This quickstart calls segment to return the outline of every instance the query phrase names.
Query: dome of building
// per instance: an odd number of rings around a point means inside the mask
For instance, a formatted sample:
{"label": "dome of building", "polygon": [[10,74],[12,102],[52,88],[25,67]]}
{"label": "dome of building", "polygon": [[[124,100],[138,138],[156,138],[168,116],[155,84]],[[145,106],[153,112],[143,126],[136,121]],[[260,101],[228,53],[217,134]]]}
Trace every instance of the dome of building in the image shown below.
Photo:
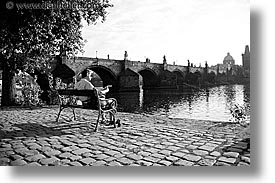
{"label": "dome of building", "polygon": [[223,63],[224,64],[234,65],[235,64],[235,60],[233,58],[230,54],[231,53],[227,53],[227,56],[224,58]]}
{"label": "dome of building", "polygon": [[232,56],[231,57],[230,53],[227,53],[227,55],[224,59],[224,61],[229,61],[234,60]]}

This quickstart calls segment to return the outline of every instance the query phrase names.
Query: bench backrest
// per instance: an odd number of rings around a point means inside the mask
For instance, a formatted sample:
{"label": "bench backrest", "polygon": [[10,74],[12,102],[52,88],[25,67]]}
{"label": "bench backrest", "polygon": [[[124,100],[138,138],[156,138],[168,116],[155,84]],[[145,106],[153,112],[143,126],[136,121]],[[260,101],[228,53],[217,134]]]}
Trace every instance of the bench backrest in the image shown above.
{"label": "bench backrest", "polygon": [[79,90],[71,89],[68,89],[64,90],[57,90],[57,91],[60,96],[64,95],[67,96],[88,96],[90,100],[89,108],[92,109],[98,109],[99,104],[98,91],[96,90]]}
{"label": "bench backrest", "polygon": [[97,99],[97,91],[95,90],[80,90],[69,89],[65,90],[57,90],[59,95],[68,95],[72,96],[70,95],[79,96],[88,96]]}

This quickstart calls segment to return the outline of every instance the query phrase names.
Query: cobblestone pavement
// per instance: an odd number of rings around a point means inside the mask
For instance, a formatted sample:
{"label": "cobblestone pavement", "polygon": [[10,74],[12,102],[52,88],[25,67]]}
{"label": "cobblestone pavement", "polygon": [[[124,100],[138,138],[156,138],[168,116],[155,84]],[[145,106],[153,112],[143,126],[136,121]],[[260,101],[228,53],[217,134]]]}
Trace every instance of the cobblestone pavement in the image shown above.
{"label": "cobblestone pavement", "polygon": [[77,109],[76,113],[78,119],[74,121],[67,120],[72,117],[72,113],[69,109],[63,112],[59,123],[54,122],[59,108],[50,107],[52,108],[32,109],[7,108],[0,110],[0,165],[5,166],[250,166],[250,128],[237,125],[185,119],[171,119],[164,116],[156,116],[122,113],[117,114],[123,125],[115,130],[113,126],[101,125],[98,132],[93,131],[95,126],[97,115],[97,111],[93,111]]}

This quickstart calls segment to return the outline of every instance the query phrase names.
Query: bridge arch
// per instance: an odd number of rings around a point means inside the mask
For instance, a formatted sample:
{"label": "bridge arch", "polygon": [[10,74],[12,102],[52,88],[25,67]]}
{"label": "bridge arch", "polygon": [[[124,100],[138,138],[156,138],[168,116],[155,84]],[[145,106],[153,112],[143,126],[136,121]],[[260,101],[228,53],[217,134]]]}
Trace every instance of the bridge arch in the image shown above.
{"label": "bridge arch", "polygon": [[140,70],[138,73],[142,76],[143,80],[143,88],[145,88],[154,87],[158,85],[158,80],[157,75],[152,69],[148,68],[147,68],[143,70]]}
{"label": "bridge arch", "polygon": [[160,73],[159,77],[160,81],[160,86],[175,86],[176,84],[176,74],[167,70],[164,70],[164,71]]}
{"label": "bridge arch", "polygon": [[177,69],[172,72],[173,73],[174,73],[176,77],[176,84],[178,85],[182,85],[184,83],[185,77],[185,73],[184,73],[181,71]]}
{"label": "bridge arch", "polygon": [[112,89],[118,89],[118,87],[117,76],[108,68],[104,66],[97,65],[93,65],[88,67],[87,68],[87,69],[91,69],[93,71],[99,76],[103,83],[102,84],[103,86],[112,85]]}
{"label": "bridge arch", "polygon": [[138,73],[128,68],[127,69],[121,72],[118,77],[118,81],[119,83],[120,89],[126,88],[128,89],[139,90],[140,88],[143,84],[142,76]]}
{"label": "bridge arch", "polygon": [[200,84],[202,75],[198,69],[197,71],[196,71],[193,73],[191,72],[186,75],[186,82],[189,84],[198,85]]}

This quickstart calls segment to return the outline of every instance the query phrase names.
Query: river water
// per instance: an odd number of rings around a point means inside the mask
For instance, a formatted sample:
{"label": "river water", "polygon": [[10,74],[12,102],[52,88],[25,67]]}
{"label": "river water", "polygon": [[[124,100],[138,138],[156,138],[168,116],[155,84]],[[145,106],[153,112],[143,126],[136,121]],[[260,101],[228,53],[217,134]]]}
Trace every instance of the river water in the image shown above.
{"label": "river water", "polygon": [[227,122],[232,119],[232,115],[230,109],[235,105],[241,106],[244,110],[248,121],[250,120],[250,89],[249,85],[228,85],[224,86],[220,86],[207,89],[203,89],[199,91],[193,91],[157,90],[142,90],[138,92],[129,92],[111,93],[106,96],[109,97],[115,97],[118,101],[118,111],[123,112],[157,115],[172,118],[181,118],[216,121]]}
{"label": "river water", "polygon": [[241,106],[244,110],[248,120],[250,120],[250,90],[249,85],[227,85],[225,86],[219,86],[207,89],[203,89],[199,91],[184,91],[154,90],[146,91],[142,90],[138,92],[121,92],[110,95],[118,100],[119,111],[125,112],[157,115],[170,117],[171,118],[182,118],[217,121],[226,122],[232,120],[232,116],[230,109],[235,105]]}

